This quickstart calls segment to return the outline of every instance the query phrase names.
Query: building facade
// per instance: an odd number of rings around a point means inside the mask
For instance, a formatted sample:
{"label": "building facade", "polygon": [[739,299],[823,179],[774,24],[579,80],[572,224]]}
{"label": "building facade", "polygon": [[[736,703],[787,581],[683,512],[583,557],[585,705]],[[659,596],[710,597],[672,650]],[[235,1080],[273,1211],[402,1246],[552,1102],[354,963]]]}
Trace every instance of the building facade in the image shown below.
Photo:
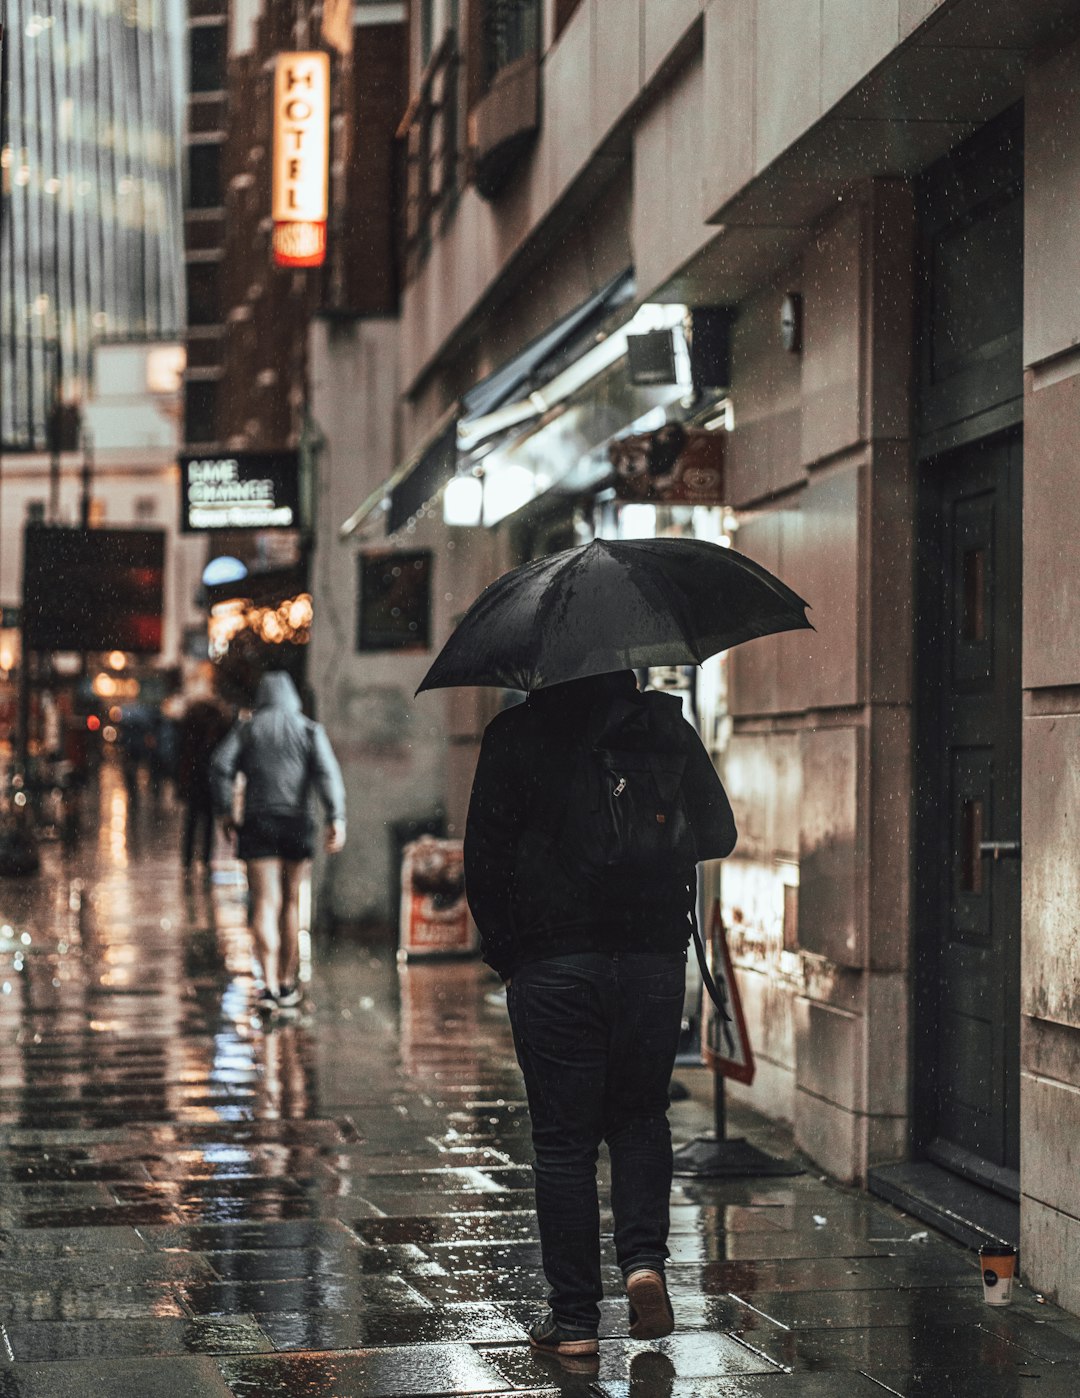
{"label": "building facade", "polygon": [[[1080,8],[1069,0],[892,0],[871,6],[828,0],[557,0],[447,4],[410,4],[410,100],[398,130],[406,167],[400,317],[315,330],[311,346],[313,410],[322,434],[316,592],[336,607],[335,636],[313,640],[317,691],[365,822],[328,895],[335,917],[392,921],[393,858],[404,832],[426,827],[460,833],[479,736],[501,697],[483,690],[410,697],[457,615],[503,567],[602,532],[692,531],[733,542],[810,600],[816,631],[752,642],[697,679],[697,716],[735,802],[741,842],[717,883],[759,1070],[751,1088],[731,1088],[764,1112],[793,1122],[798,1145],[833,1176],[866,1185],[971,1240],[986,1232],[1020,1239],[1023,1269],[1037,1289],[1080,1311],[1080,1196],[1071,1153],[1080,1128],[1080,979],[1075,924],[1080,686],[1072,619],[1080,315],[1074,283]],[[724,488],[701,503],[627,499],[616,466],[638,438],[647,457],[675,425],[692,438],[718,436]],[[689,319],[689,380],[672,355],[665,391],[643,398],[633,334],[674,334]],[[705,371],[703,325],[725,325]]]}
{"label": "building facade", "polygon": [[[188,17],[189,88],[186,131],[185,257],[188,309],[185,440],[192,449],[274,450],[298,447],[304,437],[307,408],[307,325],[318,314],[351,318],[394,313],[397,302],[397,276],[393,248],[394,209],[392,128],[405,101],[401,5],[376,4],[357,7],[306,5],[294,11],[271,5],[192,0]],[[293,51],[326,53],[330,61],[329,213],[325,263],[302,269],[274,265],[271,186],[274,133],[274,67],[276,55]],[[348,18],[343,29],[330,21],[340,10]],[[357,138],[362,128],[371,140],[367,148]]]}
{"label": "building facade", "polygon": [[85,5],[72,0],[43,7],[19,0],[4,5],[3,81],[0,85],[0,181],[3,209],[0,232],[0,442],[6,449],[43,450],[53,432],[63,443],[77,444],[79,407],[86,401],[96,340],[177,336],[184,318],[180,253],[179,111],[175,58],[180,42],[179,15],[171,0]]}
{"label": "building facade", "polygon": [[[86,398],[82,406],[83,447],[77,451],[13,453],[5,457],[0,482],[0,601],[9,616],[18,610],[22,597],[24,525],[29,522],[76,526],[85,520],[91,527],[156,529],[165,534],[164,598],[161,651],[146,663],[171,670],[182,665],[186,643],[205,628],[199,597],[207,544],[199,536],[182,535],[177,457],[181,437],[183,347],[178,341],[115,341],[95,346]],[[9,673],[18,662],[19,634],[16,626],[0,631],[0,650],[8,653],[0,668]]]}
{"label": "building facade", "polygon": [[[188,97],[185,136],[184,252],[188,311],[183,455],[227,466],[248,456],[257,477],[268,460],[299,506],[284,526],[210,529],[210,555],[237,556],[246,565],[250,582],[223,603],[255,602],[275,607],[309,591],[316,438],[310,403],[309,329],[321,316],[329,326],[395,314],[399,283],[394,238],[396,169],[393,133],[405,104],[404,7],[398,3],[277,5],[246,0],[189,0],[187,22]],[[273,183],[276,58],[291,53],[324,55],[329,74],[328,138],[315,163],[329,186],[324,259],[320,266],[278,266],[274,251]],[[284,642],[277,655],[303,681],[306,652]]]}

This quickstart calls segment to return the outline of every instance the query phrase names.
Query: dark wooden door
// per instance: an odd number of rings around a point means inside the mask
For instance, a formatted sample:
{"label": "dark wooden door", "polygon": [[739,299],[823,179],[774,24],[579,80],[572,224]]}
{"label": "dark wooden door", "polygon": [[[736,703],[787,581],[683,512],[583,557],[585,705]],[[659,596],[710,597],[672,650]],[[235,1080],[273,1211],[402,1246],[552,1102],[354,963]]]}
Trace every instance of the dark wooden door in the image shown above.
{"label": "dark wooden door", "polygon": [[1019,1098],[1021,626],[1021,440],[1016,432],[932,460],[924,467],[920,606],[922,696],[917,848],[923,911],[916,1090],[926,1154],[988,1183],[1007,1181],[1019,1166]]}

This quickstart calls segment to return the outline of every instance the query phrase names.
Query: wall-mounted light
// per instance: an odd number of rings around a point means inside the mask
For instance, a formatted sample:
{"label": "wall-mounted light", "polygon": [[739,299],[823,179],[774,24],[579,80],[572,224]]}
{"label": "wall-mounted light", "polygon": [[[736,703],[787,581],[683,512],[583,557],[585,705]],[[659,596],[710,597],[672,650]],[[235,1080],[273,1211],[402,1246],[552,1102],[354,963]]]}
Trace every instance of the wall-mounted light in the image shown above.
{"label": "wall-mounted light", "polygon": [[445,488],[443,496],[443,520],[446,525],[461,527],[477,527],[482,523],[484,491],[482,479],[470,474],[453,477]]}
{"label": "wall-mounted light", "polygon": [[800,293],[791,292],[786,295],[782,303],[780,324],[782,344],[785,350],[792,353],[799,353],[802,349],[803,315],[802,297]]}

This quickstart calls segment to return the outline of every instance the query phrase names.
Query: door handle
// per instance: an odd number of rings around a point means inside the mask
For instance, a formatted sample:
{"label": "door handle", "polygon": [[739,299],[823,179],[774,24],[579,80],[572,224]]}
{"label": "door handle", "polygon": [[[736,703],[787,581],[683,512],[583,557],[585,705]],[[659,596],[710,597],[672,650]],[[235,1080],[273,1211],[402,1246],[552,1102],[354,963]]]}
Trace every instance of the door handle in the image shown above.
{"label": "door handle", "polygon": [[995,861],[1002,857],[1020,857],[1020,840],[987,840],[978,842],[979,855],[991,854]]}

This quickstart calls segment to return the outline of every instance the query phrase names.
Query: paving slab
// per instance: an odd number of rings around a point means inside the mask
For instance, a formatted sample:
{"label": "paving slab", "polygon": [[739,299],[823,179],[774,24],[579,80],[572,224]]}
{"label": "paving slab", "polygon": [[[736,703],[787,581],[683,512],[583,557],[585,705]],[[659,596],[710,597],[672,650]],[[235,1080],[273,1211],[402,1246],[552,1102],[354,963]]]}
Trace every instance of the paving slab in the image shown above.
{"label": "paving slab", "polygon": [[18,1365],[6,1371],[0,1369],[0,1398],[165,1398],[232,1398],[216,1362],[211,1357],[188,1357],[171,1357],[164,1363],[156,1359],[124,1360],[116,1359]]}
{"label": "paving slab", "polygon": [[222,1374],[235,1398],[295,1398],[302,1394],[318,1394],[318,1398],[404,1398],[419,1394],[439,1398],[443,1395],[495,1394],[505,1387],[500,1375],[467,1344],[435,1344],[402,1348],[375,1349],[331,1355],[278,1356],[273,1358],[227,1359],[219,1361]]}
{"label": "paving slab", "polygon": [[35,1256],[56,1258],[79,1254],[124,1251],[146,1251],[146,1244],[134,1227],[118,1227],[7,1229],[0,1231],[0,1259],[23,1258]]}
{"label": "paving slab", "polygon": [[492,1304],[464,1303],[423,1310],[369,1311],[362,1314],[326,1312],[263,1313],[258,1317],[261,1328],[278,1351],[307,1351],[348,1350],[375,1347],[400,1347],[464,1341],[474,1344],[526,1341],[525,1327],[503,1309]]}
{"label": "paving slab", "polygon": [[270,1352],[274,1347],[252,1317],[232,1316],[212,1319],[102,1319],[93,1321],[31,1322],[3,1323],[5,1341],[16,1363],[94,1358],[117,1358],[176,1355],[192,1353],[226,1354]]}
{"label": "paving slab", "polygon": [[973,1372],[961,1369],[928,1369],[913,1373],[900,1373],[872,1370],[876,1382],[885,1390],[885,1398],[891,1393],[901,1398],[1075,1398],[1080,1392],[1080,1368],[1072,1365],[1056,1368],[1026,1365],[1010,1373]]}
{"label": "paving slab", "polygon": [[609,1380],[596,1384],[592,1390],[596,1398],[889,1398],[878,1383],[864,1375],[856,1373],[843,1375],[793,1374],[776,1373],[763,1376],[726,1376],[722,1378],[690,1379],[650,1372],[640,1367],[621,1380]]}

